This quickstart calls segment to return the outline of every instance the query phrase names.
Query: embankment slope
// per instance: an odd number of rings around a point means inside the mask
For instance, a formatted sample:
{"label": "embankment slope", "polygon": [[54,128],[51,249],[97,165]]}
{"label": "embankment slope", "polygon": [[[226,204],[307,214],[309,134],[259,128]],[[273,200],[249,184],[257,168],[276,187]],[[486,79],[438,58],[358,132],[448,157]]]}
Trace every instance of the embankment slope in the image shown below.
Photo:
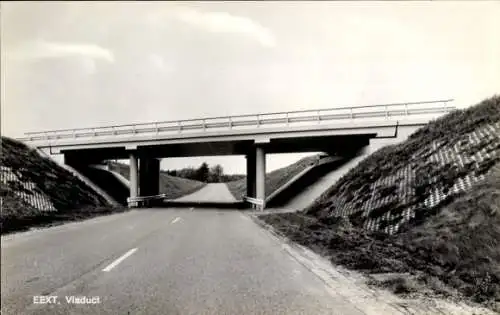
{"label": "embankment slope", "polygon": [[124,209],[111,206],[103,197],[71,173],[50,159],[42,156],[34,149],[30,148],[22,143],[6,137],[1,137],[0,178],[1,213],[0,217],[2,233],[28,228],[34,226],[40,226],[64,221],[90,217],[97,215],[119,211]]}

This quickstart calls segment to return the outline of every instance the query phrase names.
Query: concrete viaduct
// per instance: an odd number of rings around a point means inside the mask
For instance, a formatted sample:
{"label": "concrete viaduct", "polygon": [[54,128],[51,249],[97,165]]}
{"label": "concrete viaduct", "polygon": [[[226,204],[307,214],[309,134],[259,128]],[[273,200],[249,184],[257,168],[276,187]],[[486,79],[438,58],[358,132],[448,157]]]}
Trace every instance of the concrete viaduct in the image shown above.
{"label": "concrete viaduct", "polygon": [[175,157],[226,155],[242,155],[246,156],[247,178],[247,196],[258,201],[264,207],[265,194],[266,154],[273,153],[312,152],[325,152],[331,155],[347,156],[369,145],[370,139],[383,138],[396,138],[399,130],[403,128],[415,129],[424,125],[429,121],[454,109],[449,100],[431,101],[311,110],[194,119],[59,130],[25,133],[26,137],[17,139],[50,154],[63,154],[67,164],[71,166],[95,164],[110,159],[130,159],[130,197],[159,195],[159,183],[160,158]]}

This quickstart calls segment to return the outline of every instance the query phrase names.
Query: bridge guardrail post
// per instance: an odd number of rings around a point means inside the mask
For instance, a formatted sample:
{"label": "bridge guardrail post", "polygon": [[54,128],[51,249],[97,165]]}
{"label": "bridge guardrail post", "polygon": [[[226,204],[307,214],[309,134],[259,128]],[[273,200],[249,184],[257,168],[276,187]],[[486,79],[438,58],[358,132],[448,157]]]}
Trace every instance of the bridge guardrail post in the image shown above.
{"label": "bridge guardrail post", "polygon": [[134,208],[138,207],[138,201],[134,198],[128,197],[127,200],[127,204],[128,208]]}
{"label": "bridge guardrail post", "polygon": [[264,211],[265,205],[265,200],[245,196],[244,198],[243,196],[243,201],[246,202],[250,203],[250,205],[251,209]]}

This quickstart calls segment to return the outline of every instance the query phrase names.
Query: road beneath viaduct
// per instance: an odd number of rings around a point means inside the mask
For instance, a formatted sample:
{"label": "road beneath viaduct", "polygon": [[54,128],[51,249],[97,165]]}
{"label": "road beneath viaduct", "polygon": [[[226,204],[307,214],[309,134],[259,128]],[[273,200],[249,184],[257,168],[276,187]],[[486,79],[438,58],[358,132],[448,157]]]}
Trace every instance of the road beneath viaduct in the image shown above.
{"label": "road beneath viaduct", "polygon": [[[2,237],[2,280],[1,291],[3,314],[199,314],[308,314],[312,315],[327,314],[364,315],[354,304],[331,292],[330,288],[312,272],[282,248],[283,244],[257,225],[244,213],[237,211],[222,211],[203,209],[142,209],[52,228]],[[99,297],[99,304],[79,305],[66,303],[65,296]],[[57,296],[59,304],[33,304],[34,297],[42,295]]]}

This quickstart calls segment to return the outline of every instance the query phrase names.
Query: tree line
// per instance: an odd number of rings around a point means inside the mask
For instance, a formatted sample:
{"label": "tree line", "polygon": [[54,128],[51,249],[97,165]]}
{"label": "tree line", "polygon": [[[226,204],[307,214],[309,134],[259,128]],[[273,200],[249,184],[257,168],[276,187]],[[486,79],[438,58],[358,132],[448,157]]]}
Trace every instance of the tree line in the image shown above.
{"label": "tree line", "polygon": [[245,178],[245,175],[228,175],[224,174],[223,167],[219,164],[215,165],[211,167],[204,161],[198,168],[189,167],[178,170],[168,170],[165,172],[169,175],[188,179],[195,180],[207,183],[221,183],[239,180],[240,179]]}

